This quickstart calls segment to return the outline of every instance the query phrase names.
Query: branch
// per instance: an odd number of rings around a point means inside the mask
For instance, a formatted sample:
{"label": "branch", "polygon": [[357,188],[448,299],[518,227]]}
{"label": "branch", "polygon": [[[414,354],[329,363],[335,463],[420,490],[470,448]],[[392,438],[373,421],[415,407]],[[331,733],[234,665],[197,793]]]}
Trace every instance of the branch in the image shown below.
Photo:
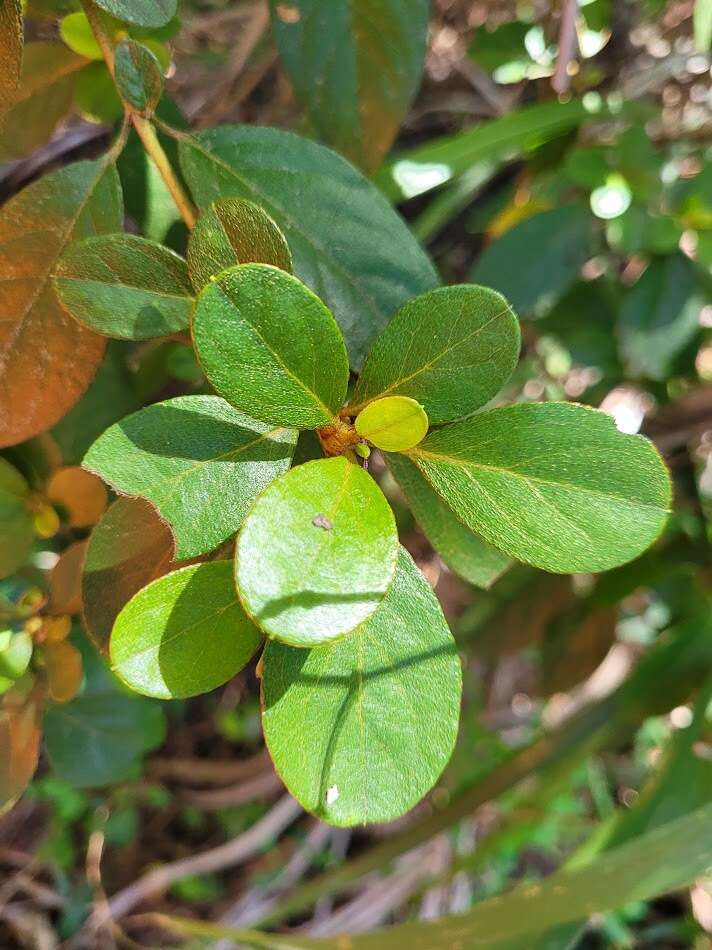
{"label": "branch", "polygon": [[552,79],[552,87],[557,94],[561,95],[568,89],[569,81],[568,67],[574,58],[576,41],[576,19],[578,12],[578,0],[562,0],[563,5],[562,10],[560,27],[558,56],[554,75]]}

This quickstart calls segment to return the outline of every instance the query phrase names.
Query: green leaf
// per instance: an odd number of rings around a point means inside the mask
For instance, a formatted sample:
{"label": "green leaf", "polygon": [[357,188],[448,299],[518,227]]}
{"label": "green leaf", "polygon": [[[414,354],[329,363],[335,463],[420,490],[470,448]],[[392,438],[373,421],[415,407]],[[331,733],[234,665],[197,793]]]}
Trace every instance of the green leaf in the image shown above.
{"label": "green leaf", "polygon": [[325,300],[344,332],[352,365],[358,367],[372,339],[395,310],[407,300],[438,283],[434,268],[403,222],[371,182],[337,154],[288,132],[265,128],[221,126],[181,141],[180,150],[182,170],[197,203],[202,207],[221,197],[243,197],[257,202],[272,216],[285,235],[293,255],[295,274]]}
{"label": "green leaf", "polygon": [[429,0],[333,0],[326,4],[318,0],[270,0],[273,29],[284,67],[299,97],[304,101],[312,123],[320,137],[369,172],[376,169],[389,149],[420,82],[424,62],[429,11]]}
{"label": "green leaf", "polygon": [[160,704],[128,692],[108,668],[104,661],[83,638],[75,643],[81,649],[85,680],[80,696],[65,704],[49,704],[43,721],[45,746],[51,767],[59,778],[78,787],[102,786],[137,776],[143,754],[161,744],[165,734],[165,719]]}
{"label": "green leaf", "polygon": [[98,474],[120,493],[140,496],[150,501],[171,526],[176,539],[176,557],[182,559],[208,552],[232,536],[239,528],[256,495],[274,479],[288,469],[296,440],[296,431],[285,428],[273,428],[247,417],[216,396],[199,395],[179,397],[146,407],[112,426],[91,447],[84,460],[84,467]]}
{"label": "green leaf", "polygon": [[122,199],[115,166],[104,161],[74,163],[49,174],[27,187],[4,206],[0,222],[0,254],[3,264],[0,280],[0,303],[5,327],[0,345],[0,446],[25,440],[54,424],[79,399],[93,376],[104,352],[105,340],[78,324],[62,309],[49,279],[56,261],[70,241],[120,229],[122,217]]}
{"label": "green leaf", "polygon": [[60,23],[59,33],[62,40],[74,53],[87,59],[100,61],[104,56],[86,15],[82,10],[64,16]]}
{"label": "green leaf", "polygon": [[356,386],[354,401],[358,406],[385,395],[398,394],[411,397],[423,405],[433,425],[472,413],[494,397],[511,375],[517,362],[520,344],[520,334],[518,320],[500,293],[482,287],[462,285],[439,288],[414,299],[399,310],[376,340],[368,354]]}
{"label": "green leaf", "polygon": [[88,542],[81,583],[83,617],[87,631],[99,649],[108,653],[109,638],[115,620],[123,606],[142,588],[152,581],[175,568],[175,544],[170,528],[161,518],[151,504],[142,498],[120,497],[108,509],[93,530]]}
{"label": "green leaf", "polygon": [[216,391],[234,405],[258,419],[303,428],[316,428],[330,423],[344,402],[348,380],[348,359],[340,331],[327,307],[296,278],[275,267],[263,264],[245,264],[230,268],[205,287],[198,297],[192,324],[193,338],[201,365]]}
{"label": "green leaf", "polygon": [[693,18],[695,46],[701,52],[708,52],[712,45],[712,0],[695,0]]}
{"label": "green leaf", "polygon": [[314,646],[351,631],[375,611],[390,586],[396,567],[398,540],[393,512],[374,480],[359,466],[340,457],[306,463],[292,470],[269,486],[259,497],[244,522],[236,550],[236,576],[239,595],[247,611],[267,634],[295,646]]}
{"label": "green leaf", "polygon": [[20,84],[11,94],[10,107],[4,117],[0,139],[0,160],[4,161],[25,156],[49,140],[57,124],[70,110],[74,83],[77,73],[87,65],[87,60],[77,55],[61,44],[45,42],[33,42],[25,46]]}
{"label": "green leaf", "polygon": [[126,234],[113,234],[91,238],[71,244],[59,260],[54,272],[54,287],[63,306],[75,319],[91,329],[103,335],[125,339],[140,340],[169,335],[188,327],[194,299],[185,261],[176,253],[161,245],[138,236]]}
{"label": "green leaf", "polygon": [[574,204],[555,208],[535,215],[519,223],[488,247],[477,261],[470,275],[471,280],[494,288],[503,294],[519,314],[536,315],[551,306],[577,279],[581,268],[591,254],[592,220],[590,213],[583,205]]}
{"label": "green leaf", "polygon": [[264,733],[271,757],[280,776],[303,807],[335,826],[392,821],[412,808],[436,782],[452,754],[458,727],[461,687],[461,670],[456,648],[437,599],[408,554],[401,547],[395,579],[378,610],[351,635],[334,644],[302,651],[273,642],[268,643],[265,655],[262,688]]}
{"label": "green leaf", "polygon": [[409,454],[431,484],[467,527],[510,556],[550,571],[563,573],[603,571],[629,561],[644,551],[658,536],[666,521],[671,501],[670,481],[665,466],[652,444],[642,437],[622,434],[608,415],[573,403],[521,404],[485,412],[432,433]]}
{"label": "green leaf", "polygon": [[119,93],[126,102],[141,113],[151,113],[157,105],[163,90],[163,75],[160,63],[152,51],[145,46],[132,40],[124,40],[115,47],[114,77]]}
{"label": "green leaf", "polygon": [[155,28],[163,26],[175,16],[177,8],[177,0],[94,0],[98,6],[116,18],[141,27]]}
{"label": "green leaf", "polygon": [[428,417],[421,405],[413,399],[403,396],[387,396],[370,402],[359,414],[355,423],[357,433],[377,447],[385,451],[401,452],[414,447],[423,439],[428,430]]}
{"label": "green leaf", "polygon": [[128,602],[117,617],[111,636],[111,653],[112,667],[122,680],[133,689],[146,695],[164,699],[189,697],[212,690],[226,682],[248,663],[263,639],[256,627],[246,616],[237,599],[231,561],[216,561],[185,567],[158,579],[142,589]]}
{"label": "green leaf", "polygon": [[31,636],[25,631],[14,632],[10,630],[2,630],[0,634],[0,692],[4,692],[27,671],[33,652],[33,642]]}
{"label": "green leaf", "polygon": [[32,519],[28,504],[29,487],[23,475],[8,462],[4,458],[0,458],[0,578],[8,577],[23,564],[29,552],[34,536]]}
{"label": "green leaf", "polygon": [[14,97],[20,80],[23,54],[23,31],[22,8],[19,0],[0,0],[0,62],[2,66],[0,73],[0,118],[6,112]]}
{"label": "green leaf", "polygon": [[470,583],[483,588],[489,588],[512,564],[511,559],[489,544],[465,526],[435,491],[413,463],[403,455],[389,454],[386,459],[389,468],[396,479],[416,520],[434,549],[450,569]]}
{"label": "green leaf", "polygon": [[237,198],[225,198],[214,202],[202,213],[190,235],[187,254],[188,268],[196,291],[201,290],[209,281],[211,277],[236,264],[253,263],[269,264],[291,273],[293,268],[291,255],[285,237],[273,220],[262,208],[250,201]]}
{"label": "green leaf", "polygon": [[101,122],[107,124],[114,124],[123,114],[124,108],[116,89],[114,82],[104,61],[90,62],[77,76],[74,87],[74,105],[78,112],[90,122]]}
{"label": "green leaf", "polygon": [[670,375],[674,359],[700,331],[700,313],[707,300],[699,281],[695,265],[680,252],[667,257],[654,259],[624,299],[619,325],[622,352],[631,373],[657,380],[663,380]]}

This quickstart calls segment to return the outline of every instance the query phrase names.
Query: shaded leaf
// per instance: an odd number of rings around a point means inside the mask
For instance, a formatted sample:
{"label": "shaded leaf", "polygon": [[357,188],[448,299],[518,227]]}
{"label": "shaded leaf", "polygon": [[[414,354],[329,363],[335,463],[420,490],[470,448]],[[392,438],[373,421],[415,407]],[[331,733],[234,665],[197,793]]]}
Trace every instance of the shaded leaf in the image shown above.
{"label": "shaded leaf", "polygon": [[143,27],[154,28],[164,26],[175,16],[177,8],[177,0],[95,0],[96,5],[118,19]]}
{"label": "shaded leaf", "polygon": [[98,474],[120,493],[144,497],[154,505],[172,528],[176,539],[176,557],[182,559],[210,551],[229,538],[238,530],[256,495],[275,478],[288,469],[296,440],[296,432],[291,429],[270,427],[247,417],[216,396],[185,396],[149,406],[113,425],[91,447],[84,460],[85,467]]}
{"label": "shaded leaf", "polygon": [[63,306],[77,320],[98,333],[124,339],[140,340],[169,335],[187,328],[193,304],[193,294],[185,261],[173,251],[159,244],[134,235],[117,234],[94,237],[71,244],[59,260],[54,271],[54,287]]}
{"label": "shaded leaf", "polygon": [[29,552],[34,536],[31,511],[28,503],[30,491],[24,476],[8,462],[4,458],[0,458],[0,578],[7,577],[23,564]]}
{"label": "shaded leaf", "polygon": [[170,528],[160,517],[150,503],[141,498],[121,497],[111,505],[95,528],[88,541],[82,578],[82,599],[85,624],[90,635],[100,649],[107,651],[110,634],[116,618],[123,607],[137,592],[151,581],[175,568],[175,546]]}
{"label": "shaded leaf", "polygon": [[49,140],[57,124],[70,110],[75,78],[79,71],[87,65],[87,60],[78,56],[64,45],[46,42],[33,42],[26,45],[23,58],[20,85],[5,102],[9,105],[0,129],[0,160],[23,157]]}
{"label": "shaded leaf", "polygon": [[263,721],[266,742],[278,773],[301,805],[331,824],[344,825],[391,821],[411,809],[436,782],[452,754],[458,727],[461,686],[460,661],[450,632],[434,594],[407,553],[401,547],[395,579],[376,613],[347,637],[334,644],[302,651],[271,641],[266,648],[262,683]]}
{"label": "shaded leaf", "polygon": [[107,491],[101,480],[95,475],[79,467],[73,466],[56,470],[49,479],[46,489],[47,498],[61,511],[70,525],[79,528],[93,526],[101,517],[107,505]]}
{"label": "shaded leaf", "polygon": [[488,588],[505,572],[512,562],[510,558],[486,542],[461,522],[411,461],[403,455],[389,454],[386,461],[403,492],[416,520],[435,550],[449,568],[469,582],[479,587]]}
{"label": "shaded leaf", "polygon": [[33,692],[27,697],[13,691],[5,696],[0,706],[0,814],[20,796],[30,781],[37,767],[41,734],[40,730],[41,702],[38,692]]}
{"label": "shaded leaf", "polygon": [[494,397],[512,374],[519,355],[520,334],[518,320],[502,295],[483,287],[462,285],[439,288],[412,300],[399,310],[375,341],[367,356],[355,390],[354,401],[358,406],[385,395],[399,394],[412,397],[423,405],[433,425],[472,413]]}
{"label": "shaded leaf", "polygon": [[49,279],[56,261],[70,241],[120,228],[123,207],[116,168],[104,161],[75,163],[49,174],[27,187],[4,206],[0,226],[0,306],[4,319],[0,333],[0,446],[17,443],[53,425],[78,399],[88,385],[104,353],[105,340],[78,324],[62,309]]}
{"label": "shaded leaf", "polygon": [[196,201],[202,207],[221,197],[240,197],[259,202],[285,234],[293,256],[295,274],[325,300],[343,330],[352,364],[358,368],[370,343],[392,313],[409,298],[438,283],[432,265],[401,219],[374,186],[338,155],[314,143],[282,130],[237,126],[222,126],[181,141],[180,152],[182,169]]}
{"label": "shaded leaf", "polygon": [[410,453],[413,461],[464,524],[509,555],[547,570],[563,573],[606,570],[635,558],[657,538],[666,521],[671,501],[670,481],[665,466],[652,444],[642,437],[619,433],[611,416],[573,403],[519,404],[486,412],[432,433]]}
{"label": "shaded leaf", "polygon": [[260,644],[263,636],[245,614],[238,601],[231,561],[216,561],[183,568],[154,581],[137,593],[122,609],[116,620],[111,637],[111,653],[112,667],[122,680],[134,690],[160,699],[183,698],[210,691],[226,682],[248,663]]}
{"label": "shaded leaf", "polygon": [[163,88],[163,74],[158,60],[152,51],[145,46],[132,40],[122,40],[116,47],[114,53],[114,77],[119,93],[130,106],[142,113],[148,113],[154,110],[161,96]]}
{"label": "shaded leaf", "polygon": [[23,53],[23,30],[22,11],[20,0],[0,0],[0,63],[3,67],[0,71],[0,118],[7,109],[15,95],[20,78]]}
{"label": "shaded leaf", "polygon": [[206,286],[198,297],[192,323],[193,338],[201,365],[216,391],[232,404],[255,418],[268,422],[304,428],[316,428],[330,423],[344,402],[348,380],[348,359],[340,331],[327,307],[298,279],[278,268],[262,264],[246,264],[232,267]]}
{"label": "shaded leaf", "polygon": [[419,84],[424,62],[429,10],[428,0],[334,0],[326,4],[317,0],[271,0],[272,25],[283,64],[320,137],[368,171],[374,171],[388,151]]}
{"label": "shaded leaf", "polygon": [[82,597],[81,586],[83,566],[87,548],[88,541],[80,541],[72,544],[63,551],[49,576],[49,597],[48,610],[54,614],[78,614],[82,608]]}
{"label": "shaded leaf", "polygon": [[196,291],[202,289],[214,275],[227,268],[240,263],[260,263],[269,264],[291,273],[293,269],[291,255],[285,237],[271,217],[259,206],[250,201],[237,198],[225,198],[214,202],[201,214],[190,234],[187,255],[189,272]]}
{"label": "shaded leaf", "polygon": [[428,417],[423,408],[416,400],[403,396],[387,396],[370,402],[357,416],[355,426],[357,433],[377,447],[385,451],[399,452],[407,450],[418,444],[424,437],[428,430]]}
{"label": "shaded leaf", "polygon": [[242,603],[256,622],[268,634],[295,646],[309,646],[329,641],[354,629],[375,611],[389,587],[395,572],[398,544],[394,515],[376,483],[362,468],[342,457],[309,462],[294,469],[272,483],[259,497],[244,522],[236,550],[236,577]]}
{"label": "shaded leaf", "polygon": [[113,124],[119,120],[123,113],[124,109],[109,70],[103,61],[96,61],[88,64],[77,76],[74,87],[74,104],[77,111],[88,121],[98,123]]}

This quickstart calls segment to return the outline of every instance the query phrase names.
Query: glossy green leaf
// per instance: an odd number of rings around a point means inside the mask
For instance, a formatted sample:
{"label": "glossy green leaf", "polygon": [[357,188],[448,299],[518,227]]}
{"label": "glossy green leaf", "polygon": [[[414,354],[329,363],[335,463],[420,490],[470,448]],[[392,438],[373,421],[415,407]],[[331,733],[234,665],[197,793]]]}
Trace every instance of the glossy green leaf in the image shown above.
{"label": "glossy green leaf", "polygon": [[422,440],[428,431],[428,417],[424,409],[416,400],[403,396],[386,396],[369,403],[357,416],[355,426],[357,433],[377,447],[385,451],[400,452],[412,448]]}
{"label": "glossy green leaf", "polygon": [[592,220],[589,210],[582,205],[574,204],[555,208],[535,215],[516,225],[491,244],[476,262],[469,278],[475,282],[494,288],[502,293],[519,314],[535,315],[553,304],[577,279],[582,266],[591,255],[592,235]]}
{"label": "glossy green leaf", "polygon": [[93,0],[97,5],[116,18],[141,27],[157,28],[165,25],[175,16],[177,8],[177,0]]}
{"label": "glossy green leaf", "polygon": [[521,404],[485,412],[432,433],[409,454],[431,484],[464,523],[491,544],[515,558],[552,572],[592,572],[606,570],[637,557],[658,537],[666,521],[671,501],[670,481],[665,466],[652,444],[642,437],[621,434],[610,416],[583,406],[565,403]]}
{"label": "glossy green leaf", "polygon": [[401,548],[394,582],[375,614],[347,637],[337,643],[302,651],[270,641],[265,654],[263,677],[263,723],[265,738],[275,767],[292,794],[305,808],[331,824],[344,825],[392,821],[412,808],[436,782],[452,754],[458,727],[462,673],[456,648],[436,597],[408,554]]}
{"label": "glossy green leaf", "polygon": [[182,559],[208,552],[232,536],[239,528],[256,495],[274,479],[288,469],[296,440],[296,431],[286,428],[274,428],[247,417],[216,396],[182,396],[146,407],[113,425],[91,447],[84,460],[84,466],[98,474],[120,493],[140,496],[150,501],[171,526],[176,540],[176,557]]}
{"label": "glossy green leaf", "polygon": [[316,428],[330,423],[344,402],[348,378],[348,359],[340,331],[327,307],[298,279],[275,267],[263,264],[245,264],[230,268],[203,289],[197,300],[192,325],[193,338],[201,365],[216,391],[234,405],[260,420],[303,428]]}
{"label": "glossy green leaf", "polygon": [[122,218],[122,199],[115,167],[103,161],[75,163],[50,173],[26,188],[5,205],[0,220],[0,310],[4,316],[0,331],[0,445],[15,444],[52,426],[80,398],[95,372],[105,348],[105,340],[77,323],[61,307],[49,278],[57,260],[71,241],[120,229]]}
{"label": "glossy green leaf", "polygon": [[63,306],[80,323],[103,335],[125,339],[141,340],[170,335],[188,327],[194,299],[185,261],[178,255],[164,246],[135,235],[116,234],[89,238],[71,244],[59,260],[54,272],[54,287]]}
{"label": "glossy green leaf", "polygon": [[136,594],[121,611],[116,620],[111,637],[111,654],[112,668],[126,684],[138,692],[161,699],[182,698],[210,691],[226,682],[247,664],[259,646],[262,636],[240,606],[235,589],[232,565],[230,561],[216,561],[186,567],[155,580]]}
{"label": "glossy green leaf", "polygon": [[163,76],[161,66],[155,54],[145,46],[132,40],[124,40],[116,46],[114,56],[114,77],[119,93],[130,106],[142,113],[149,113],[154,110],[161,96],[163,88]]}
{"label": "glossy green leaf", "polygon": [[267,634],[295,646],[312,646],[332,640],[353,630],[375,611],[390,586],[396,567],[398,540],[393,512],[374,480],[362,468],[342,457],[305,463],[274,482],[260,495],[245,521],[236,549],[236,575],[239,594],[248,612]]}
{"label": "glossy green leaf", "polygon": [[65,704],[49,704],[43,721],[45,747],[53,772],[61,779],[78,787],[100,786],[139,776],[142,757],[146,752],[161,744],[165,734],[165,718],[160,704],[129,692],[110,671],[95,649],[83,639],[75,641],[81,652],[85,679],[80,695]]}
{"label": "glossy green leaf", "polygon": [[462,523],[411,461],[402,454],[389,454],[386,459],[388,466],[403,492],[416,520],[435,550],[450,569],[473,585],[487,589],[513,564],[510,558],[486,542]]}
{"label": "glossy green leaf", "polygon": [[654,259],[625,298],[621,312],[619,327],[622,352],[631,373],[657,380],[664,380],[671,372],[674,359],[700,331],[700,313],[708,298],[700,284],[694,264],[680,252],[666,257]]}
{"label": "glossy green leaf", "polygon": [[29,552],[34,536],[31,514],[28,505],[29,487],[23,475],[4,458],[0,458],[0,578],[7,577],[23,564]]}
{"label": "glossy green leaf", "polygon": [[69,14],[61,19],[59,31],[60,37],[71,50],[78,55],[91,60],[101,60],[103,56],[101,49],[85,13],[81,10]]}
{"label": "glossy green leaf", "polygon": [[423,405],[433,425],[472,413],[494,397],[511,375],[519,356],[520,334],[517,318],[502,295],[484,287],[462,285],[439,288],[412,300],[399,310],[376,340],[368,354],[356,386],[354,401],[358,406],[385,395],[399,394],[412,397]]}
{"label": "glossy green leaf", "polygon": [[331,0],[326,4],[318,0],[271,0],[272,25],[283,64],[296,92],[305,104],[312,123],[321,138],[369,172],[374,171],[390,147],[419,84],[424,62],[429,10],[428,0]]}
{"label": "glossy green leaf", "polygon": [[22,11],[20,0],[0,0],[0,118],[6,112],[14,97],[19,83],[21,73],[23,53],[23,30]]}
{"label": "glossy green leaf", "polygon": [[284,235],[270,216],[258,204],[239,198],[225,198],[214,202],[202,213],[190,235],[187,256],[189,272],[196,291],[202,289],[214,275],[231,266],[242,263],[260,263],[269,264],[291,273],[293,268],[291,254]]}
{"label": "glossy green leaf", "polygon": [[203,208],[219,197],[242,197],[259,203],[284,232],[293,256],[295,273],[329,305],[344,333],[352,365],[358,367],[372,339],[401,304],[439,282],[431,263],[396,212],[370,182],[338,155],[314,143],[282,130],[237,126],[223,126],[183,140],[180,149],[182,170],[197,203]]}
{"label": "glossy green leaf", "polygon": [[0,130],[0,160],[23,157],[49,140],[57,124],[70,110],[74,81],[79,71],[87,65],[87,60],[78,56],[62,44],[43,42],[33,42],[26,45],[23,58],[20,85],[13,93]]}

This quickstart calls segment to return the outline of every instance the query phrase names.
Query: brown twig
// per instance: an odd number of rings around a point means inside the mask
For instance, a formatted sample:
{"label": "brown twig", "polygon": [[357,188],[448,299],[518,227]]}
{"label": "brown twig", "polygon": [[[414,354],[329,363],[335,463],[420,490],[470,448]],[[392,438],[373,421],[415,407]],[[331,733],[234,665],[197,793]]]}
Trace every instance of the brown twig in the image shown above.
{"label": "brown twig", "polygon": [[562,9],[559,36],[559,48],[555,71],[552,81],[552,87],[559,96],[568,89],[570,78],[568,68],[575,56],[576,38],[576,20],[578,12],[578,0],[562,0]]}
{"label": "brown twig", "polygon": [[237,807],[256,799],[274,797],[284,785],[274,771],[269,771],[242,781],[236,785],[217,790],[185,792],[183,798],[187,803],[207,812],[230,807]]}
{"label": "brown twig", "polygon": [[191,757],[161,758],[152,758],[148,764],[148,773],[155,778],[168,779],[187,784],[220,785],[234,783],[269,769],[271,760],[266,749],[247,759],[229,760],[214,760]]}

